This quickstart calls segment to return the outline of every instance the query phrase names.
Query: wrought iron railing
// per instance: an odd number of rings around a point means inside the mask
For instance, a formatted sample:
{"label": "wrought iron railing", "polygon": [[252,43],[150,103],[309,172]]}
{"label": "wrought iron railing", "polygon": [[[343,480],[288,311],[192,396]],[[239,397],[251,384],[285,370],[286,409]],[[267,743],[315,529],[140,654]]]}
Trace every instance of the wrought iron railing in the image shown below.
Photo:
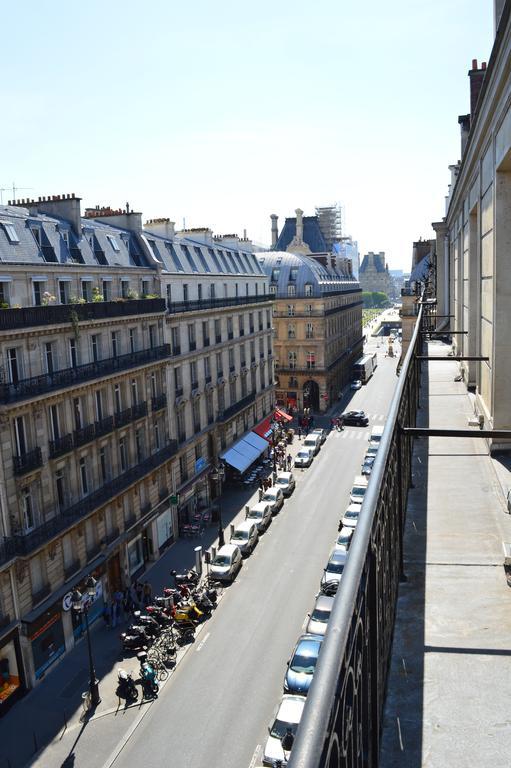
{"label": "wrought iron railing", "polygon": [[226,409],[218,413],[217,422],[222,423],[226,421],[233,416],[255,401],[255,393],[251,393],[239,401],[230,406]]}
{"label": "wrought iron railing", "polygon": [[318,662],[288,764],[290,768],[378,768],[383,714],[399,584],[403,560],[403,534],[407,496],[411,480],[412,439],[402,433],[404,427],[415,425],[418,404],[420,363],[415,356],[421,352],[423,316],[421,307],[413,336],[398,381],[361,511],[357,529],[329,621]]}
{"label": "wrought iron railing", "polygon": [[125,370],[155,361],[162,360],[170,356],[170,345],[164,345],[92,362],[71,368],[64,369],[21,380],[15,383],[0,383],[0,403],[8,403],[36,396],[55,390],[75,385],[93,379]]}
{"label": "wrought iron railing", "polygon": [[42,458],[41,449],[38,447],[23,454],[13,456],[13,467],[15,475],[20,476],[42,466]]}
{"label": "wrought iron railing", "polygon": [[171,302],[167,304],[168,311],[172,314],[178,314],[184,312],[193,312],[212,309],[219,309],[227,307],[236,307],[242,305],[249,305],[254,304],[267,303],[273,300],[269,294],[264,295],[215,298],[177,302]]}
{"label": "wrought iron railing", "polygon": [[91,302],[79,304],[52,305],[5,309],[0,312],[0,330],[6,330],[64,323],[71,324],[76,318],[79,322],[83,321],[146,314],[151,314],[165,311],[165,300],[160,298],[149,299]]}

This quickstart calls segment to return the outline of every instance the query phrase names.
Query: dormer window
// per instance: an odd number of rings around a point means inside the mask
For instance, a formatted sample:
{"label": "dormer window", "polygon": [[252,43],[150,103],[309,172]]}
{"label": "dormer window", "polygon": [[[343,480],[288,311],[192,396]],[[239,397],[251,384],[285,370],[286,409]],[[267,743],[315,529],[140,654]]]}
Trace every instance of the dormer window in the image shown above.
{"label": "dormer window", "polygon": [[304,287],[306,297],[310,297],[313,296],[313,285],[310,283],[306,283]]}
{"label": "dormer window", "polygon": [[115,237],[110,235],[107,235],[107,239],[109,242],[113,250],[118,253],[120,252],[120,248]]}
{"label": "dormer window", "polygon": [[274,282],[278,282],[280,273],[280,269],[274,268],[273,270],[272,268],[271,281]]}
{"label": "dormer window", "polygon": [[290,269],[289,280],[294,282],[297,280],[298,274],[298,267],[294,267]]}
{"label": "dormer window", "polygon": [[13,224],[6,222],[0,222],[1,226],[3,227],[8,239],[11,244],[16,244],[20,242]]}
{"label": "dormer window", "polygon": [[33,236],[35,240],[39,247],[41,246],[41,232],[39,228],[37,227],[32,227],[31,230]]}

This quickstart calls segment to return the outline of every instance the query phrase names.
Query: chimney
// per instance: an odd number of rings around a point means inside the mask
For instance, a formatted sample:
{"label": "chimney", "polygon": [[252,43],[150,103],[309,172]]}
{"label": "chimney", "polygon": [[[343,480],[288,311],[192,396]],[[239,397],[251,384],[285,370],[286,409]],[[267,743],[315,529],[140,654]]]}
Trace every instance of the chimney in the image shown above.
{"label": "chimney", "polygon": [[54,195],[46,197],[39,197],[37,201],[27,199],[25,202],[26,206],[31,214],[43,213],[53,217],[62,219],[70,222],[72,228],[77,238],[81,237],[81,199],[77,197],[73,194]]}
{"label": "chimney", "polygon": [[470,114],[458,116],[458,122],[460,126],[461,138],[461,157],[463,158],[468,140],[469,135],[470,131]]}
{"label": "chimney", "polygon": [[478,66],[477,58],[472,61],[472,68],[468,73],[470,81],[470,116],[473,117],[475,113],[477,106],[481,89],[483,84],[486,72],[486,62],[482,62],[480,70]]}
{"label": "chimney", "polygon": [[296,240],[299,244],[303,243],[303,210],[298,208],[295,210],[296,218]]}
{"label": "chimney", "polygon": [[271,214],[270,219],[271,217],[271,242],[272,248],[275,247],[278,239],[278,214]]}
{"label": "chimney", "polygon": [[158,218],[146,221],[144,227],[144,231],[162,236],[168,239],[173,239],[175,236],[175,223],[168,218]]}

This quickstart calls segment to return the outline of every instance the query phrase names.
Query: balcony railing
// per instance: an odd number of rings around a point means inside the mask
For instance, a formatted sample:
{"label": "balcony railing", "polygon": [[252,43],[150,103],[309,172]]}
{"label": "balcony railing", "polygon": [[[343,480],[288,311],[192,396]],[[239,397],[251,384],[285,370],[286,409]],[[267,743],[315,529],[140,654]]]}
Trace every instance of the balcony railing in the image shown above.
{"label": "balcony railing", "polygon": [[265,303],[272,301],[271,295],[260,295],[258,296],[253,296],[214,298],[198,300],[178,302],[171,302],[167,304],[168,311],[172,314],[178,314],[184,312],[194,312],[202,310],[218,309],[246,305]]}
{"label": "balcony railing", "polygon": [[191,351],[195,351],[196,349],[196,341],[190,341],[189,344],[189,350]]}
{"label": "balcony railing", "polygon": [[321,768],[328,765],[345,766],[378,766],[382,722],[396,608],[399,580],[402,573],[404,525],[407,499],[411,476],[412,440],[402,434],[402,428],[415,426],[419,392],[420,361],[415,358],[422,350],[423,309],[421,305],[418,319],[390,407],[384,431],[363,504],[350,552],[329,620],[321,651],[288,764],[289,768]]}
{"label": "balcony railing", "polygon": [[114,420],[113,416],[107,416],[96,422],[95,423],[95,437],[99,437],[110,433],[114,428]]}
{"label": "balcony railing", "polygon": [[99,421],[77,430],[72,433],[61,437],[49,443],[49,450],[50,458],[55,458],[65,453],[90,442],[113,431],[115,428],[119,428],[147,415],[147,403],[144,401],[120,412],[112,416],[105,417]]}
{"label": "balcony railing", "polygon": [[153,412],[160,410],[166,407],[167,401],[167,397],[165,393],[163,393],[151,399],[151,408]]}
{"label": "balcony railing", "polygon": [[164,359],[170,356],[170,345],[166,344],[161,346],[142,350],[135,352],[53,372],[21,380],[16,383],[6,383],[0,384],[0,403],[9,403],[40,395],[58,389],[80,384],[89,380],[115,373],[155,361]]}
{"label": "balcony railing", "polygon": [[116,301],[93,302],[82,304],[71,304],[28,307],[16,309],[5,309],[0,312],[0,330],[8,330],[64,323],[71,324],[74,312],[80,321],[103,319],[145,314],[152,314],[165,311],[165,299],[155,298],[157,299],[145,299]]}
{"label": "balcony railing", "polygon": [[42,458],[41,449],[38,447],[19,456],[13,456],[13,460],[14,474],[18,477],[42,466]]}
{"label": "balcony railing", "polygon": [[73,432],[73,443],[74,447],[78,447],[83,445],[89,442],[95,438],[95,424],[91,424],[84,427]]}
{"label": "balcony railing", "polygon": [[105,484],[84,498],[64,510],[29,533],[17,535],[4,539],[0,548],[0,564],[16,554],[26,556],[42,545],[46,544],[50,539],[68,528],[76,522],[95,510],[111,501],[144,476],[163,464],[177,452],[177,442],[172,439],[167,446],[131,468],[113,480]]}
{"label": "balcony railing", "polygon": [[226,421],[230,418],[238,413],[246,407],[255,401],[255,393],[251,393],[236,403],[233,404],[223,411],[220,411],[217,418],[218,422],[222,423]]}

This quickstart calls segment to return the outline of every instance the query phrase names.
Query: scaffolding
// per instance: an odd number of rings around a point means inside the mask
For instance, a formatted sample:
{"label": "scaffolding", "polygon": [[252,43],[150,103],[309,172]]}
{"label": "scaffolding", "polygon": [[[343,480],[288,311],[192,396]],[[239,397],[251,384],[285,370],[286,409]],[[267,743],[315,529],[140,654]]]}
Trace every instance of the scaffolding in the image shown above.
{"label": "scaffolding", "polygon": [[318,218],[319,226],[325,240],[328,251],[332,251],[333,245],[341,240],[342,236],[342,208],[340,204],[335,204],[330,206],[316,207],[316,215]]}

